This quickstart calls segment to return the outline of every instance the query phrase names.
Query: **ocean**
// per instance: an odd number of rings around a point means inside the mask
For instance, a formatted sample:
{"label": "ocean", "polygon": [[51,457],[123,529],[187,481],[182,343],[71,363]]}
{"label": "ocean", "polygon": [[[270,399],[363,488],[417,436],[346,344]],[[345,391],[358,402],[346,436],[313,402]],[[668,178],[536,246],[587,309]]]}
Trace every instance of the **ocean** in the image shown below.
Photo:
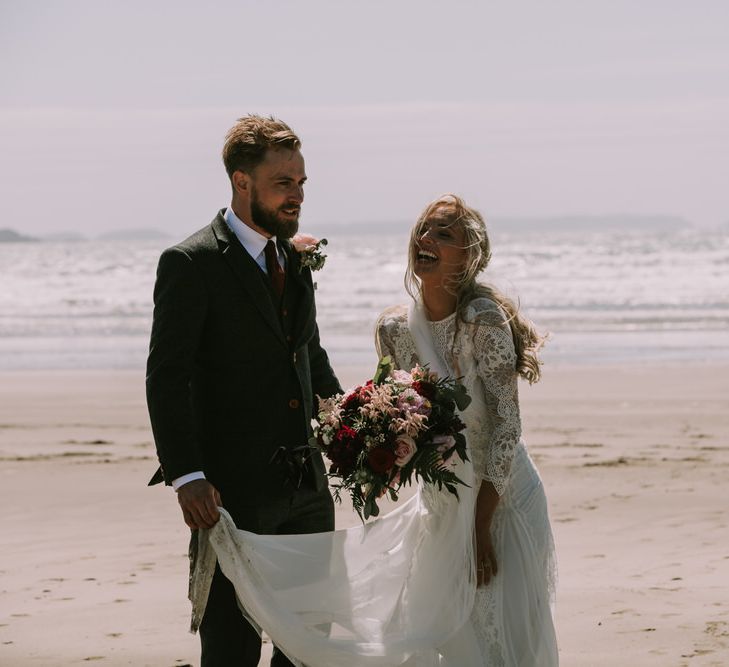
{"label": "ocean", "polygon": [[[503,232],[492,237],[493,261],[482,277],[519,301],[521,308],[551,337],[543,353],[546,364],[593,364],[697,361],[716,362],[729,360],[729,233],[690,230],[661,232]],[[151,324],[152,296],[156,265],[161,250],[175,241],[97,241],[0,244],[0,370],[45,369],[143,369]],[[408,233],[395,224],[390,232],[380,225],[377,232],[363,233],[353,228],[326,229],[328,262],[317,275],[317,305],[321,336],[334,365],[374,365],[373,330],[377,315],[387,306],[408,301],[403,284]]]}

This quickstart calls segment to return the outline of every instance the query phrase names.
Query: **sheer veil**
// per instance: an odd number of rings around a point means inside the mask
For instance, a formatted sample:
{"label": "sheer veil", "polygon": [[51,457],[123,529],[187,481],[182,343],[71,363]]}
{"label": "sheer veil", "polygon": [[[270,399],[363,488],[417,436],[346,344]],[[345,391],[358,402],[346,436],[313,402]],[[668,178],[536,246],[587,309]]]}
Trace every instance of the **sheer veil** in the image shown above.
{"label": "sheer veil", "polygon": [[[193,631],[202,617],[216,558],[224,574],[233,582],[241,608],[257,630],[262,629],[295,664],[322,667],[428,666],[468,667],[482,663],[469,621],[476,588],[473,539],[474,475],[471,462],[459,462],[454,472],[468,485],[459,487],[459,500],[444,490],[420,487],[414,496],[392,512],[369,523],[344,530],[310,535],[259,535],[237,529],[229,515],[221,508],[221,519],[212,529],[198,531],[198,556],[190,587],[193,606]],[[435,350],[419,304],[412,303],[407,321],[422,364],[443,375],[450,374]]]}

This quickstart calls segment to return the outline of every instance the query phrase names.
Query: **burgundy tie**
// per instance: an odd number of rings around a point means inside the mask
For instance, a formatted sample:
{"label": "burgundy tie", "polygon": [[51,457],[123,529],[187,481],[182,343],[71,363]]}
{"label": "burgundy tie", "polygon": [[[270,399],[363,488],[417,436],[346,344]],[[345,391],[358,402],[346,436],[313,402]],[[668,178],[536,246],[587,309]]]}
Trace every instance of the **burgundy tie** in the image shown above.
{"label": "burgundy tie", "polygon": [[266,268],[274,290],[280,299],[284,289],[285,278],[285,274],[278,260],[276,247],[273,241],[269,240],[265,247]]}

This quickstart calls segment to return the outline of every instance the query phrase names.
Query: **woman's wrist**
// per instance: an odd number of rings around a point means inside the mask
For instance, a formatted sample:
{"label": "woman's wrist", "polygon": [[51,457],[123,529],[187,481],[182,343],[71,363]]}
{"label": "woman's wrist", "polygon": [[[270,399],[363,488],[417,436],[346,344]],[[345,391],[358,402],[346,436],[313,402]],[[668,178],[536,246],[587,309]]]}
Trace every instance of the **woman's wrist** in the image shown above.
{"label": "woman's wrist", "polygon": [[498,505],[500,497],[493,484],[487,480],[483,480],[480,487],[476,503],[476,521],[479,525],[486,526],[490,525],[494,513]]}

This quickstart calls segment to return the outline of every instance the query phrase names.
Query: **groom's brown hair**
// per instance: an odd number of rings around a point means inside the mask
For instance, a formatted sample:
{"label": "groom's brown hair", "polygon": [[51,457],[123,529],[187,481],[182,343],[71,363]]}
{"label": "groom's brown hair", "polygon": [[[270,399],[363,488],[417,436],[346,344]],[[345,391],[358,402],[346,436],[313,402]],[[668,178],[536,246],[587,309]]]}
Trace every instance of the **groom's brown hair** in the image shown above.
{"label": "groom's brown hair", "polygon": [[262,161],[267,150],[283,148],[291,150],[298,150],[302,144],[298,137],[288,125],[272,116],[266,117],[250,114],[239,119],[233,127],[228,131],[222,153],[223,161],[229,178],[236,171],[250,172]]}

